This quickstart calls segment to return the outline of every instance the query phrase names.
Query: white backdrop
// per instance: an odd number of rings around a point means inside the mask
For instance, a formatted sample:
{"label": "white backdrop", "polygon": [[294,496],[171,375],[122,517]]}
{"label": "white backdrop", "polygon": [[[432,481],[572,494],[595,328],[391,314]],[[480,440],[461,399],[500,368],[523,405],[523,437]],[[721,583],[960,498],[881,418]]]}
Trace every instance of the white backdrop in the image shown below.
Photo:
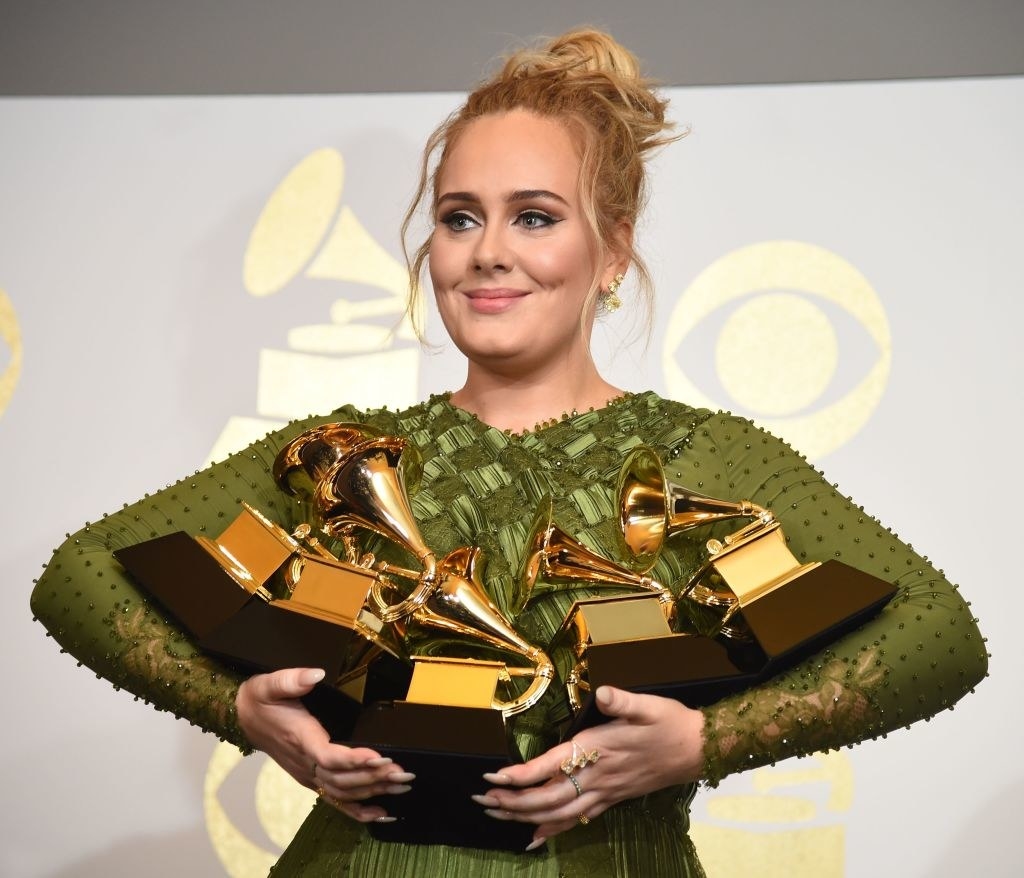
{"label": "white backdrop", "polygon": [[[214,450],[286,417],[350,401],[402,402],[461,383],[458,356],[424,353],[410,340],[380,334],[402,293],[396,232],[427,131],[459,101],[455,94],[270,98],[0,99],[0,458],[4,465],[0,553],[8,587],[0,640],[7,682],[1,752],[7,815],[0,830],[0,874],[24,876],[259,875],[307,801],[255,758],[240,765],[210,737],[142,707],[60,655],[27,611],[31,581],[65,532],[201,466]],[[1024,78],[920,82],[670,90],[675,117],[693,130],[655,162],[652,203],[640,236],[658,284],[658,313],[650,343],[626,347],[632,300],[599,330],[597,344],[610,381],[742,411],[770,424],[820,461],[829,477],[961,583],[989,639],[993,676],[956,711],[848,752],[742,775],[697,798],[695,835],[711,875],[1014,875],[1012,818],[1024,804],[1024,772],[1013,740],[1024,716],[1017,690],[1023,661],[1014,625],[1024,607],[1005,540],[1019,494],[1021,272]],[[758,338],[782,334],[786,356],[761,359]]]}

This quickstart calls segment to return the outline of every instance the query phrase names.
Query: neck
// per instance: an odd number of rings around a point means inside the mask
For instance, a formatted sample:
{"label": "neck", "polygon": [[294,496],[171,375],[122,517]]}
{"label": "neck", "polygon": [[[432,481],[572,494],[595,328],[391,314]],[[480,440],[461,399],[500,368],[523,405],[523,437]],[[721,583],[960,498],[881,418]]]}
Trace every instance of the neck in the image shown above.
{"label": "neck", "polygon": [[543,373],[512,377],[470,363],[465,386],[451,394],[451,403],[472,413],[485,423],[498,429],[519,432],[532,430],[536,425],[572,412],[601,408],[623,392],[603,379],[591,360],[589,367],[576,370],[547,370]]}

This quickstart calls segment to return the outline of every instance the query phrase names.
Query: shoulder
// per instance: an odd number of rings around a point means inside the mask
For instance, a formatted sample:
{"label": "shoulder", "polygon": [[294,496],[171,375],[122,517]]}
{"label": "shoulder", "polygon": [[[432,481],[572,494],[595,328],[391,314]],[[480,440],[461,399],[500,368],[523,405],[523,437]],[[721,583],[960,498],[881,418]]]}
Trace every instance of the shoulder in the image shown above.
{"label": "shoulder", "polygon": [[659,450],[668,451],[689,443],[696,432],[724,414],[707,409],[695,407],[672,399],[667,399],[652,391],[648,391],[632,396],[630,408],[636,420],[636,432],[641,441]]}

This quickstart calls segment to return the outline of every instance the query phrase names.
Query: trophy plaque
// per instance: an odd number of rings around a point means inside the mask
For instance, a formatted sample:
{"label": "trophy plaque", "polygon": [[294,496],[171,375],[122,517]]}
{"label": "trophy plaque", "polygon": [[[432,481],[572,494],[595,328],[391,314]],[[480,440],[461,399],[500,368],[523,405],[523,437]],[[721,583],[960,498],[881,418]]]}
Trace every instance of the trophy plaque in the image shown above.
{"label": "trophy plaque", "polygon": [[744,499],[735,503],[707,497],[668,481],[655,451],[642,446],[632,452],[623,465],[619,479],[620,521],[623,550],[645,571],[654,565],[666,539],[677,533],[732,518],[754,519],[722,540],[711,539],[706,542],[708,560],[680,593],[688,606],[684,615],[699,633],[713,636],[725,645],[738,664],[757,671],[757,680],[763,679],[809,655],[879,612],[897,591],[893,585],[835,560],[800,564],[788,548],[781,524],[770,511]]}
{"label": "trophy plaque", "polygon": [[724,640],[733,642],[740,651],[745,643],[753,643],[765,655],[761,677],[767,677],[814,652],[878,613],[897,591],[892,584],[833,559],[823,562],[799,563],[788,547],[779,521],[762,518],[723,540],[708,540],[709,559],[687,587],[686,598],[702,606],[722,610],[718,627]]}
{"label": "trophy plaque", "polygon": [[[726,647],[712,638],[697,634],[680,634],[672,631],[657,596],[640,594],[576,601],[552,642],[551,653],[556,656],[571,654],[574,660],[573,666],[562,673],[570,706],[575,716],[570,734],[606,720],[597,709],[593,694],[600,685],[609,685],[636,692],[662,695],[695,707],[712,703],[727,694],[747,687],[756,681],[757,673],[739,667]],[[570,647],[565,651],[557,650],[557,646]]]}

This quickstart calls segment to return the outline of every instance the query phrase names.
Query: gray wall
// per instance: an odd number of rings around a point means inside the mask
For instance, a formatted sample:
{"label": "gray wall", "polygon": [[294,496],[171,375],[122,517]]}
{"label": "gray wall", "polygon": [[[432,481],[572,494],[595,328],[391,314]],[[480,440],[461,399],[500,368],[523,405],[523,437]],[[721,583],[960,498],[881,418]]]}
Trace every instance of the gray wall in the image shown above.
{"label": "gray wall", "polygon": [[565,0],[559,3],[499,0],[375,0],[371,3],[307,0],[284,3],[219,0],[5,0],[0,11],[0,95],[263,94],[463,90],[473,83],[491,60],[512,42],[590,22],[607,28],[646,61],[648,71],[668,86],[808,82],[1024,74],[1024,4],[1018,0],[703,0],[640,0]]}

